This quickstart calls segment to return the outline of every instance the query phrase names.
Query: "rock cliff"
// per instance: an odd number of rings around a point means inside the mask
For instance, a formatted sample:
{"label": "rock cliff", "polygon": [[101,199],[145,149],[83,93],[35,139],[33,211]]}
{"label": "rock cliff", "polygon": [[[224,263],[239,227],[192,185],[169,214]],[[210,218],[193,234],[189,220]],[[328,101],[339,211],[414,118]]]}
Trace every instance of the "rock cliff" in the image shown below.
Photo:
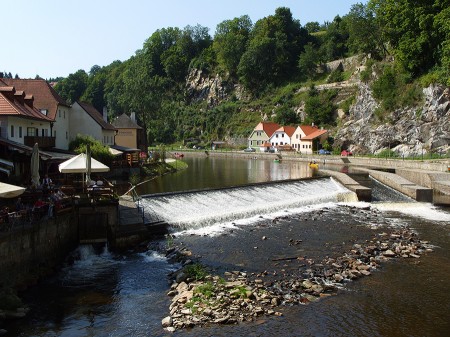
{"label": "rock cliff", "polygon": [[432,85],[423,89],[424,103],[418,106],[398,109],[391,114],[389,122],[379,123],[375,116],[375,111],[378,106],[367,84],[360,83],[355,103],[350,109],[350,114],[343,121],[344,125],[336,130],[335,145],[348,148],[357,153],[377,153],[386,149],[390,149],[405,157],[429,152],[440,153],[445,153],[449,151],[450,147],[450,89],[439,85]]}

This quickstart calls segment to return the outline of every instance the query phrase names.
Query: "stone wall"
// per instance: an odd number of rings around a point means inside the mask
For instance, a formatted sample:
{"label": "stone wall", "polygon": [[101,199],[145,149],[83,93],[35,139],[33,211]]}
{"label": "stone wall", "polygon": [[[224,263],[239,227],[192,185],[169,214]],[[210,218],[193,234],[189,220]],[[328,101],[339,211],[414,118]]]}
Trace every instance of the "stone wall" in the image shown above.
{"label": "stone wall", "polygon": [[69,213],[37,223],[14,228],[10,232],[0,234],[0,286],[23,287],[36,282],[40,277],[53,272],[55,267],[59,265],[71,251],[77,247],[78,243],[78,233],[77,218],[73,213]]}

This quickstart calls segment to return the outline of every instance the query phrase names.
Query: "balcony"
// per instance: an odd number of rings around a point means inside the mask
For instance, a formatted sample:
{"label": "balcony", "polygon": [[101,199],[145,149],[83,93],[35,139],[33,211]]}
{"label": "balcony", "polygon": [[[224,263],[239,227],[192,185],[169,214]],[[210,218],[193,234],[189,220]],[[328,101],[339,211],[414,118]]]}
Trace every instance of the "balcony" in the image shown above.
{"label": "balcony", "polygon": [[28,146],[33,147],[35,143],[38,143],[39,148],[48,148],[55,147],[55,137],[51,137],[47,136],[48,137],[30,136],[25,136],[24,139],[24,144]]}

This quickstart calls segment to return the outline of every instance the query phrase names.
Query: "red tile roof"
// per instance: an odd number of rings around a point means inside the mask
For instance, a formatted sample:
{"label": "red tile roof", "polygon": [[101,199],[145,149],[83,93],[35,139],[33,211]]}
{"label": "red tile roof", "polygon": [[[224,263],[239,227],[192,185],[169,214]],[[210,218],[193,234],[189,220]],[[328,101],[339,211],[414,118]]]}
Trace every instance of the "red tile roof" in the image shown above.
{"label": "red tile roof", "polygon": [[266,136],[271,137],[276,130],[280,128],[280,125],[276,123],[272,122],[261,122],[255,127],[254,131],[263,131],[268,135]]}
{"label": "red tile roof", "polygon": [[317,126],[303,125],[301,125],[299,126],[305,135],[307,136],[312,133],[318,130],[319,130]]}
{"label": "red tile roof", "polygon": [[101,129],[112,130],[117,130],[114,126],[109,123],[104,121],[102,114],[97,110],[90,104],[85,102],[81,102],[77,101],[78,104],[103,128]]}
{"label": "red tile roof", "polygon": [[14,87],[4,85],[4,80],[0,84],[0,115],[11,116],[17,116],[25,118],[38,120],[49,121],[53,120],[44,115],[38,110],[29,105],[25,104],[24,99],[26,95],[23,91],[16,92]]}
{"label": "red tile roof", "polygon": [[288,126],[284,126],[279,128],[274,132],[282,132],[286,133],[289,137],[292,137],[296,129],[296,127]]}
{"label": "red tile roof", "polygon": [[316,129],[315,131],[302,138],[302,140],[311,140],[321,136],[324,134],[325,134],[329,131],[328,130],[320,129]]}
{"label": "red tile roof", "polygon": [[60,105],[70,107],[70,105],[66,102],[59,95],[47,81],[40,79],[2,79],[7,85],[14,86],[16,90],[20,90],[24,91],[28,94],[32,94],[34,97],[34,106],[38,109],[48,109],[48,116],[53,120],[55,119],[59,104]]}

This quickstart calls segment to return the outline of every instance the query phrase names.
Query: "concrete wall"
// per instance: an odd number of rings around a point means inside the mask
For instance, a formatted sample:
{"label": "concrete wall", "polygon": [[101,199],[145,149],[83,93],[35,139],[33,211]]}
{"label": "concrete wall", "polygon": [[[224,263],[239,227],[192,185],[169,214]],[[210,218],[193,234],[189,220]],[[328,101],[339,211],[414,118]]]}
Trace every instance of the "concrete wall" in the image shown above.
{"label": "concrete wall", "polygon": [[49,273],[53,272],[55,267],[62,262],[67,255],[78,246],[78,230],[76,218],[71,212],[42,222],[15,228],[9,232],[4,233],[0,233],[0,285],[22,287],[36,282],[38,278]]}

